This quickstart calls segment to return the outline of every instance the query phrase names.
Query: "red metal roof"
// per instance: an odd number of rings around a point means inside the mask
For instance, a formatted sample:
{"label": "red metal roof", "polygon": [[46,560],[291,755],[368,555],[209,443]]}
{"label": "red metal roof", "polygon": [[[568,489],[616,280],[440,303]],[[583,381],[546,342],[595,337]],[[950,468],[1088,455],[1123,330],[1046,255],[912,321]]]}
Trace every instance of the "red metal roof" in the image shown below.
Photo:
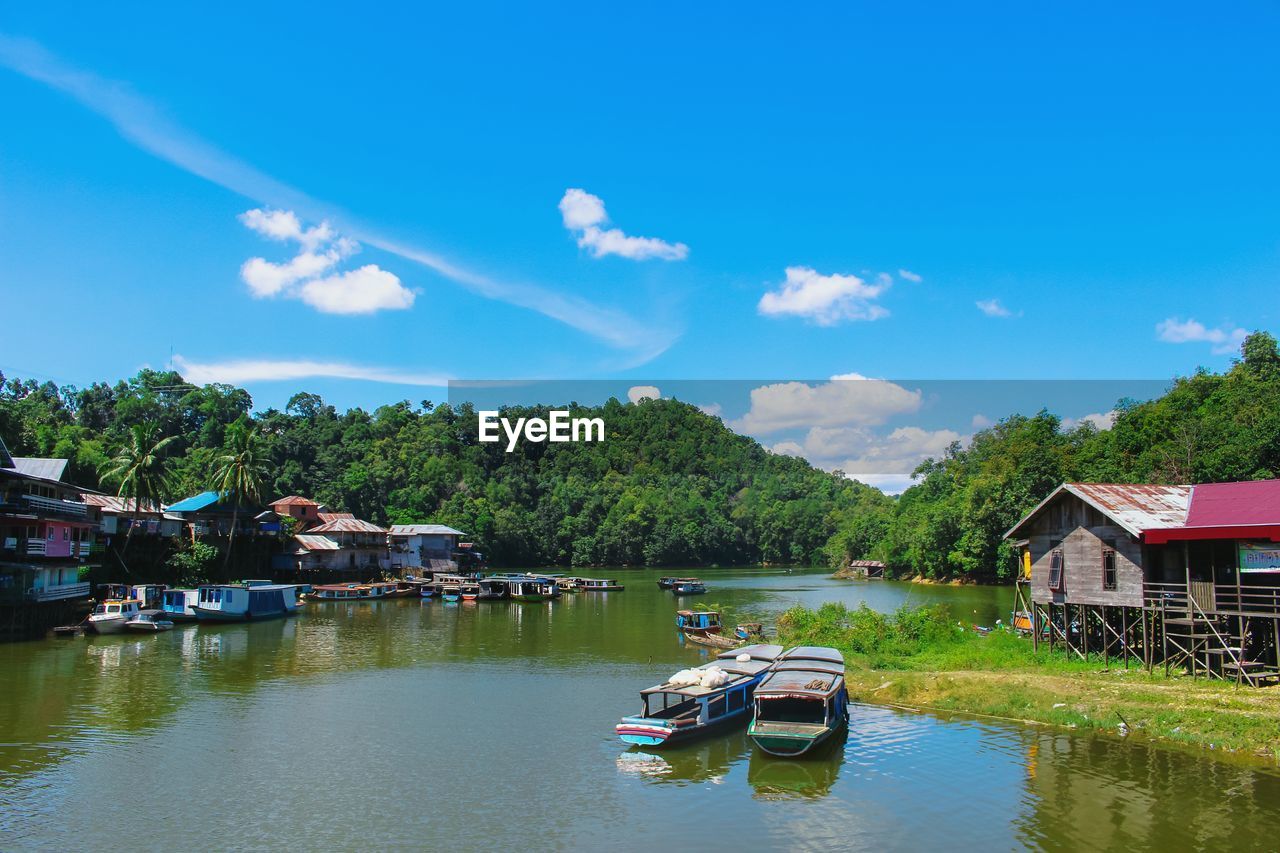
{"label": "red metal roof", "polygon": [[295,495],[290,495],[271,502],[270,506],[274,507],[277,506],[303,505],[308,506],[320,506],[316,501],[303,497]]}
{"label": "red metal roof", "polygon": [[1186,523],[1186,527],[1196,527],[1280,524],[1280,479],[1242,482],[1201,484],[1194,487]]}

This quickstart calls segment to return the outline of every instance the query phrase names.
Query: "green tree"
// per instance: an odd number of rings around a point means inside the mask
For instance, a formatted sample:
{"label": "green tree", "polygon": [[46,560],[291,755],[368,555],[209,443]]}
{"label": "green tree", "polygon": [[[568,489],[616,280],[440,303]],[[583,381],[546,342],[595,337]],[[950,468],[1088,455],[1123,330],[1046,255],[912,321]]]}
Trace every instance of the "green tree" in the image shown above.
{"label": "green tree", "polygon": [[224,569],[229,562],[238,521],[238,515],[242,502],[255,502],[260,500],[263,483],[268,474],[267,460],[262,441],[244,415],[228,426],[225,444],[225,453],[217,458],[217,465],[213,476],[214,488],[224,500],[231,500],[233,507],[232,522],[224,564]]}
{"label": "green tree", "polygon": [[106,462],[101,470],[101,479],[105,482],[117,484],[117,494],[124,499],[126,510],[132,502],[133,516],[121,553],[127,551],[131,537],[145,506],[157,509],[169,492],[170,478],[170,462],[166,452],[177,437],[173,436],[161,437],[159,425],[154,422],[136,424],[130,429],[128,442],[122,446],[116,456]]}

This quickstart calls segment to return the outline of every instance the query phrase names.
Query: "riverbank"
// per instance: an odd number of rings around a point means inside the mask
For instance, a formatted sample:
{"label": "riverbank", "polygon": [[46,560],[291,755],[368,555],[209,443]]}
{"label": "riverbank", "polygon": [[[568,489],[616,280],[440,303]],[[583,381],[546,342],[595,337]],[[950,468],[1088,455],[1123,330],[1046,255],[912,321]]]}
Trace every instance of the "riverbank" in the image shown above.
{"label": "riverbank", "polygon": [[1160,669],[1150,675],[1132,661],[1128,670],[1121,662],[1104,669],[1100,661],[1067,660],[1063,654],[1033,650],[1030,640],[999,631],[985,636],[962,629],[938,608],[902,609],[892,616],[827,604],[816,610],[792,608],[779,619],[780,643],[828,645],[843,650],[848,666],[847,680],[851,700],[928,711],[993,717],[1016,722],[1050,725],[1167,742],[1229,753],[1273,764],[1280,755],[1280,691],[1193,679],[1180,674],[1166,677]]}

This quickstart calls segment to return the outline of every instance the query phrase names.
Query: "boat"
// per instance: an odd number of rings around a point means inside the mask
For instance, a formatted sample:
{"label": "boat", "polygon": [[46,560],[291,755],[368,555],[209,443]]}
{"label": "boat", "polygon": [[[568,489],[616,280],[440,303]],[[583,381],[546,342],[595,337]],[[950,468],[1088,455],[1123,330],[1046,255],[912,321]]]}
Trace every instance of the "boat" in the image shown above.
{"label": "boat", "polygon": [[758,637],[763,636],[763,627],[762,623],[756,622],[745,622],[739,624],[735,630],[735,636],[742,640],[747,640],[753,637]]}
{"label": "boat", "polygon": [[167,587],[162,584],[141,584],[133,585],[117,583],[104,583],[98,585],[98,598],[103,601],[112,600],[134,600],[139,602],[140,609],[155,609],[160,607],[161,597]]}
{"label": "boat", "polygon": [[101,634],[119,633],[123,631],[125,623],[141,612],[141,602],[134,599],[109,599],[97,605],[92,613],[88,617],[86,623],[88,630]]}
{"label": "boat", "polygon": [[683,581],[697,581],[697,578],[692,578],[669,576],[663,576],[658,579],[657,583],[660,589],[665,589],[669,590],[674,587],[676,583]]}
{"label": "boat", "polygon": [[624,586],[614,579],[577,578],[575,579],[578,590],[586,592],[615,591],[624,591]]}
{"label": "boat", "polygon": [[790,649],[778,657],[771,670],[755,689],[753,718],[747,733],[761,749],[772,755],[787,757],[803,755],[825,742],[837,732],[845,730],[848,722],[848,697],[844,677],[844,661],[840,652],[832,648],[803,646]]}
{"label": "boat", "polygon": [[573,594],[581,592],[582,588],[579,584],[580,579],[573,577],[565,577],[556,579],[556,586],[563,593],[568,593]]}
{"label": "boat", "polygon": [[[206,585],[199,588],[199,600],[192,608],[199,621],[245,621],[275,618],[295,614],[301,604],[299,584],[273,584],[251,581],[237,584]],[[315,591],[322,589],[316,586]]]}
{"label": "boat", "polygon": [[680,579],[675,582],[672,588],[673,593],[678,596],[685,596],[690,595],[703,594],[707,592],[706,586],[699,579]]}
{"label": "boat", "polygon": [[457,602],[461,597],[461,584],[457,583],[443,583],[439,585],[440,598],[447,602]]}
{"label": "boat", "polygon": [[398,597],[399,591],[397,584],[392,582],[377,582],[368,584],[353,583],[320,585],[314,587],[307,597],[307,601],[318,602],[376,600]]}
{"label": "boat", "polygon": [[678,610],[676,616],[676,624],[678,629],[687,636],[700,636],[720,634],[723,626],[719,612],[710,610]]}
{"label": "boat", "polygon": [[164,618],[174,622],[189,622],[196,621],[196,615],[192,607],[199,602],[199,589],[178,589],[166,589],[163,594],[160,609]]}
{"label": "boat", "polygon": [[139,613],[124,624],[125,630],[130,632],[145,633],[157,633],[170,630],[174,627],[174,623],[166,619],[157,619],[149,613]]}
{"label": "boat", "polygon": [[497,600],[508,598],[510,594],[508,582],[502,578],[485,578],[478,581],[480,591],[479,598],[483,600]]}
{"label": "boat", "polygon": [[462,600],[467,601],[474,601],[478,599],[480,592],[480,587],[478,583],[473,582],[469,582],[460,585],[460,595]]}
{"label": "boat", "polygon": [[543,602],[555,596],[556,583],[550,578],[526,577],[513,577],[508,580],[511,599],[523,602]]}
{"label": "boat", "polygon": [[663,683],[641,691],[642,709],[640,715],[625,717],[614,728],[624,743],[653,748],[684,742],[708,733],[745,722],[750,718],[752,692],[783,649],[779,645],[758,644],[719,654],[715,661],[676,674]]}

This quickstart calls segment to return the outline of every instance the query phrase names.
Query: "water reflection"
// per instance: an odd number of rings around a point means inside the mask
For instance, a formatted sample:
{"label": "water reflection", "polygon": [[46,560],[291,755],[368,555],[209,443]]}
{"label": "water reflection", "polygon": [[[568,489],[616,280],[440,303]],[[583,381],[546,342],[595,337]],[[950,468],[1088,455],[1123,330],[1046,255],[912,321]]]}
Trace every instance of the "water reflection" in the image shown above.
{"label": "water reflection", "polygon": [[795,758],[779,758],[758,749],[752,750],[747,777],[756,797],[763,799],[814,799],[828,796],[837,781],[844,758],[844,743],[831,743],[823,746],[814,753]]}
{"label": "water reflection", "polygon": [[640,747],[632,747],[621,752],[617,760],[618,769],[622,772],[638,775],[648,781],[660,784],[683,785],[706,782],[718,783],[724,781],[732,767],[742,762],[750,752],[751,744],[743,729],[707,738],[688,744],[659,750],[646,750]]}

